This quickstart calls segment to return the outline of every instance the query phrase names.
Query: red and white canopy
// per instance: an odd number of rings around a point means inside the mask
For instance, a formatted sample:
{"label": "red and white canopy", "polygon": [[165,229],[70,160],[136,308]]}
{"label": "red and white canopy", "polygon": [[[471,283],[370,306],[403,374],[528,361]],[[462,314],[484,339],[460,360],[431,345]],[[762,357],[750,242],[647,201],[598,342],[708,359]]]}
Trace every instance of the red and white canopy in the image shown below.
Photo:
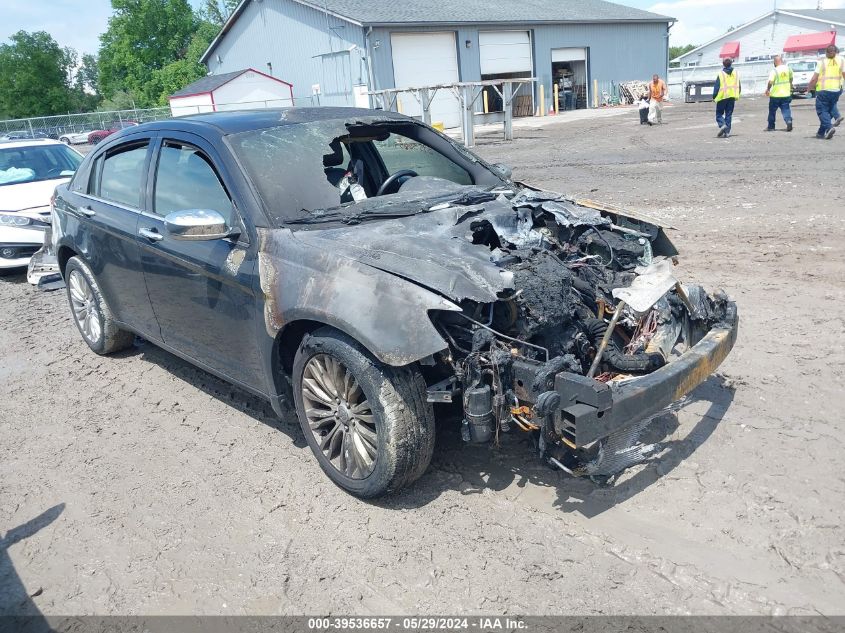
{"label": "red and white canopy", "polygon": [[720,58],[724,59],[727,58],[736,59],[739,57],[740,47],[740,41],[731,41],[724,44],[720,52]]}
{"label": "red and white canopy", "polygon": [[824,49],[831,44],[835,44],[836,36],[836,31],[826,31],[824,32],[811,33],[789,36],[787,39],[783,50],[786,52],[793,52],[816,51]]}

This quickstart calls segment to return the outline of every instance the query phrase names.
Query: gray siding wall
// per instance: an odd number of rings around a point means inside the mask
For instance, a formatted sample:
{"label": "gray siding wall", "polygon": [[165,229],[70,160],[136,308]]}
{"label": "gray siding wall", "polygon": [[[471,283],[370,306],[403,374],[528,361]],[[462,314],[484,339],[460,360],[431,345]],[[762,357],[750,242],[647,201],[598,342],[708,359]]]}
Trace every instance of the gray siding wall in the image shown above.
{"label": "gray siding wall", "polygon": [[[589,52],[589,81],[596,80],[603,84],[638,79],[645,80],[655,73],[665,76],[668,63],[668,48],[667,27],[666,23],[609,23],[611,24],[501,25],[495,28],[490,25],[406,27],[381,27],[373,29],[371,40],[374,77],[378,88],[394,87],[390,32],[418,32],[455,31],[461,81],[477,81],[481,79],[478,39],[478,31],[503,30],[530,30],[532,37],[535,76],[546,88],[546,95],[550,94],[552,80],[551,65],[551,49],[572,47],[587,48]],[[466,47],[466,40],[470,40],[470,48]]]}
{"label": "gray siding wall", "polygon": [[[362,27],[290,0],[265,0],[249,3],[244,12],[212,53],[208,61],[209,71],[216,74],[252,67],[267,73],[267,62],[272,63],[273,75],[294,84],[294,98],[299,105],[312,103],[311,85],[321,84],[321,105],[353,105],[350,86],[368,83],[366,63],[360,58],[367,56],[367,38],[372,58],[374,89],[395,87],[390,36],[390,32],[416,32],[455,31],[460,77],[462,81],[480,81],[479,31],[502,30],[530,30],[532,37],[535,75],[551,94],[551,49],[573,47],[587,48],[589,56],[589,81],[598,80],[604,89],[611,82],[648,78],[654,73],[664,75],[668,64],[667,24],[630,22],[597,24],[513,25],[478,25],[375,27],[368,39]],[[361,51],[348,56],[320,59],[317,55],[349,48],[355,44]]]}
{"label": "gray siding wall", "polygon": [[211,54],[207,64],[210,72],[217,74],[253,67],[262,72],[268,72],[267,62],[271,62],[274,76],[293,84],[294,97],[296,105],[308,105],[312,103],[312,84],[320,84],[322,93],[320,100],[321,105],[352,105],[351,86],[358,83],[367,83],[367,72],[358,55],[322,58],[315,56],[356,46],[364,50],[364,33],[362,27],[289,0],[265,0],[249,3],[243,13]]}

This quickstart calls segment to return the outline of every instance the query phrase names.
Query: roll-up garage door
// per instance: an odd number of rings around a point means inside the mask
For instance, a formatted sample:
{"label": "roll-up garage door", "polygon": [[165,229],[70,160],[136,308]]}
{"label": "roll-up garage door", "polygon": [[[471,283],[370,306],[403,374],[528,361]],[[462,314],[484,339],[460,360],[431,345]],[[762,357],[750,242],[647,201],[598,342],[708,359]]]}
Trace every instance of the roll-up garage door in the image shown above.
{"label": "roll-up garage door", "polygon": [[533,68],[531,50],[530,36],[528,31],[481,31],[479,35],[480,68],[482,76],[493,75],[502,75],[512,73],[531,73]]}
{"label": "roll-up garage door", "polygon": [[[391,44],[395,87],[400,88],[416,87],[455,83],[459,81],[459,76],[455,32],[420,33],[391,33]],[[432,102],[431,111],[431,121],[442,121],[446,127],[460,127],[461,115],[460,104],[451,91],[442,89],[437,92]],[[404,113],[412,116],[422,116],[421,104],[410,93],[402,93],[399,97],[402,101]]]}
{"label": "roll-up garage door", "polygon": [[586,61],[587,57],[585,48],[559,48],[557,49],[552,49],[551,53],[552,57],[552,62],[581,61]]}

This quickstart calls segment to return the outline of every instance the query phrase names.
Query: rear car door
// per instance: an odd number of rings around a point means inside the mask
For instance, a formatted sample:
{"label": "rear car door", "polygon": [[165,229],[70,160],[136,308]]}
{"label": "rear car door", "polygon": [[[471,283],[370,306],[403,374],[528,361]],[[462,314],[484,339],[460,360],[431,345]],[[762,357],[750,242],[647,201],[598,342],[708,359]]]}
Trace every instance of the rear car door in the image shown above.
{"label": "rear car door", "polygon": [[[166,345],[231,380],[264,392],[267,388],[261,368],[256,332],[257,301],[253,287],[258,248],[250,241],[248,228],[240,214],[218,152],[202,138],[191,134],[168,132],[157,142],[147,192],[149,203],[138,226],[142,265],[150,300]],[[227,221],[227,226],[241,228],[239,237],[196,241],[179,240],[170,235],[165,227],[164,217],[170,212],[207,208],[219,212]]]}
{"label": "rear car door", "polygon": [[139,135],[100,150],[94,159],[87,177],[68,189],[62,198],[63,209],[77,226],[69,226],[67,232],[74,235],[75,247],[90,266],[115,318],[153,341],[160,341],[160,332],[148,298],[136,235],[140,209],[142,205],[151,155],[152,135]]}

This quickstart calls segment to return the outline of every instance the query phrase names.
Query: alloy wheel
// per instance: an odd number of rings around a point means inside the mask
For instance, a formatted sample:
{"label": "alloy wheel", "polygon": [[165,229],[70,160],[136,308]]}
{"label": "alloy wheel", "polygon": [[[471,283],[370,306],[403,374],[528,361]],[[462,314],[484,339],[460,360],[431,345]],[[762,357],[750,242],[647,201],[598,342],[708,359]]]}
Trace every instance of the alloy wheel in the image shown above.
{"label": "alloy wheel", "polygon": [[84,275],[79,270],[72,270],[68,279],[68,285],[72,308],[75,318],[83,335],[90,343],[95,344],[99,342],[102,332],[99,308],[97,300],[91,287]]}
{"label": "alloy wheel", "polygon": [[306,420],[320,450],[333,467],[346,476],[353,479],[364,479],[372,473],[376,464],[378,441],[373,412],[357,380],[341,362],[327,354],[317,354],[310,359],[304,368],[302,382],[302,396]]}

